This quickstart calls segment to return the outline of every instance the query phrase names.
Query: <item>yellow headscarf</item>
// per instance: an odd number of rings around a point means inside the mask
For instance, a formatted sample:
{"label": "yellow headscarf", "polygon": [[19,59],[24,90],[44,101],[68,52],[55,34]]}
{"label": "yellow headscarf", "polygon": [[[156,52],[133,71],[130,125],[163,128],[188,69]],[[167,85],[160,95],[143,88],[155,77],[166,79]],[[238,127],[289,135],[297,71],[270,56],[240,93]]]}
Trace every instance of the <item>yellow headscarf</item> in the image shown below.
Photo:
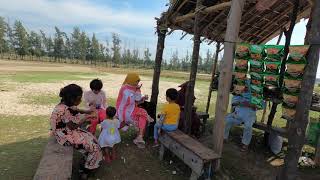
{"label": "yellow headscarf", "polygon": [[141,79],[140,78],[138,74],[136,73],[128,73],[123,83],[123,85],[126,84],[133,86],[134,86],[137,81]]}

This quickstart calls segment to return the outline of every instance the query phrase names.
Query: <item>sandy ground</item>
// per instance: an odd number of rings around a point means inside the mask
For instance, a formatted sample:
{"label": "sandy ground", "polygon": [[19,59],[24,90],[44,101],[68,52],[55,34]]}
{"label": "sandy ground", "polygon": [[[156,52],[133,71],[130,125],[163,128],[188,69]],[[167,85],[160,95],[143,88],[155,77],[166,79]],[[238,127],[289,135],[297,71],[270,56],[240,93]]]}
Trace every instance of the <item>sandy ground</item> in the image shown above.
{"label": "sandy ground", "polygon": [[[46,105],[24,104],[21,97],[38,95],[53,94],[58,95],[60,88],[71,83],[75,83],[81,86],[85,90],[89,90],[90,79],[87,80],[81,80],[73,81],[71,80],[54,83],[28,83],[6,82],[1,82],[2,86],[12,87],[1,91],[0,92],[0,114],[13,115],[46,115],[50,113],[54,105]],[[93,72],[93,69],[88,67],[67,65],[47,64],[32,62],[16,62],[0,61],[0,72],[34,71],[54,71],[77,72]],[[97,78],[101,78],[104,84],[103,90],[106,92],[108,98],[117,98],[118,92],[125,77],[125,75],[117,74],[107,74]],[[170,87],[178,88],[179,83],[165,81],[161,81],[159,88],[159,103],[165,103],[165,90]],[[152,77],[146,77],[142,76],[141,78],[143,83],[142,90],[143,94],[151,94]],[[200,94],[200,90],[196,89],[195,92]]]}

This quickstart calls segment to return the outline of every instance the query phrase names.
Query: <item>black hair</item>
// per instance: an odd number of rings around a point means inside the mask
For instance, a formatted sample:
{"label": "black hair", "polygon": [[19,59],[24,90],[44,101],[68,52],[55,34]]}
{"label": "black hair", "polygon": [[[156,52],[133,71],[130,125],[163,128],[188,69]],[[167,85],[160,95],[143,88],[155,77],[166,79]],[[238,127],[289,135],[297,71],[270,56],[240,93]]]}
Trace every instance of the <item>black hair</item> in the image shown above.
{"label": "black hair", "polygon": [[110,106],[106,109],[106,114],[108,118],[113,118],[114,117],[116,113],[116,109],[114,107]]}
{"label": "black hair", "polygon": [[172,100],[173,101],[175,101],[178,97],[178,91],[177,90],[173,88],[169,88],[168,90],[167,88],[166,95],[166,96]]}
{"label": "black hair", "polygon": [[102,81],[99,79],[95,79],[91,81],[90,84],[90,89],[93,90],[97,90],[98,91],[102,89],[103,85]]}
{"label": "black hair", "polygon": [[81,87],[75,84],[70,84],[64,87],[60,90],[59,97],[61,97],[61,103],[62,103],[70,107],[70,106],[74,106],[78,97],[82,97],[82,95],[83,91]]}

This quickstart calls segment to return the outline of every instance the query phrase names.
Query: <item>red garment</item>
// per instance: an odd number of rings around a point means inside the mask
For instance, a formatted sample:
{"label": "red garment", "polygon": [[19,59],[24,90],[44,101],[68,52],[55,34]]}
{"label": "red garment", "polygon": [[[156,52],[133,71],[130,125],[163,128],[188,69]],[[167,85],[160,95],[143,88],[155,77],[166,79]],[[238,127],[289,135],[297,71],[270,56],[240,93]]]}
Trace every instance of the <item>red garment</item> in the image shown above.
{"label": "red garment", "polygon": [[88,131],[94,135],[95,134],[97,125],[103,121],[105,118],[106,120],[106,111],[103,109],[99,109],[97,110],[98,116],[98,118],[92,118],[90,123],[91,123],[88,129]]}

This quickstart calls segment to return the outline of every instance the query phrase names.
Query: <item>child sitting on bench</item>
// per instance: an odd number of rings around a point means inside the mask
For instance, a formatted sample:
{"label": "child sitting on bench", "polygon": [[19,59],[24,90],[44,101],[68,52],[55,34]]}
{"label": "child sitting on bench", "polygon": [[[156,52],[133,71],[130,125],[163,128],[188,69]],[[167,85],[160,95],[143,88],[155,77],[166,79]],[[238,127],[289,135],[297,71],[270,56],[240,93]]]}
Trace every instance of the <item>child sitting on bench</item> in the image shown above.
{"label": "child sitting on bench", "polygon": [[168,131],[172,131],[176,130],[178,126],[180,113],[180,109],[179,105],[175,103],[176,100],[178,96],[178,93],[176,89],[172,88],[171,88],[166,91],[166,99],[168,102],[168,104],[165,104],[161,113],[158,115],[159,119],[155,125],[154,126],[154,140],[155,146],[158,146],[158,139],[160,132],[161,129],[168,132]]}

